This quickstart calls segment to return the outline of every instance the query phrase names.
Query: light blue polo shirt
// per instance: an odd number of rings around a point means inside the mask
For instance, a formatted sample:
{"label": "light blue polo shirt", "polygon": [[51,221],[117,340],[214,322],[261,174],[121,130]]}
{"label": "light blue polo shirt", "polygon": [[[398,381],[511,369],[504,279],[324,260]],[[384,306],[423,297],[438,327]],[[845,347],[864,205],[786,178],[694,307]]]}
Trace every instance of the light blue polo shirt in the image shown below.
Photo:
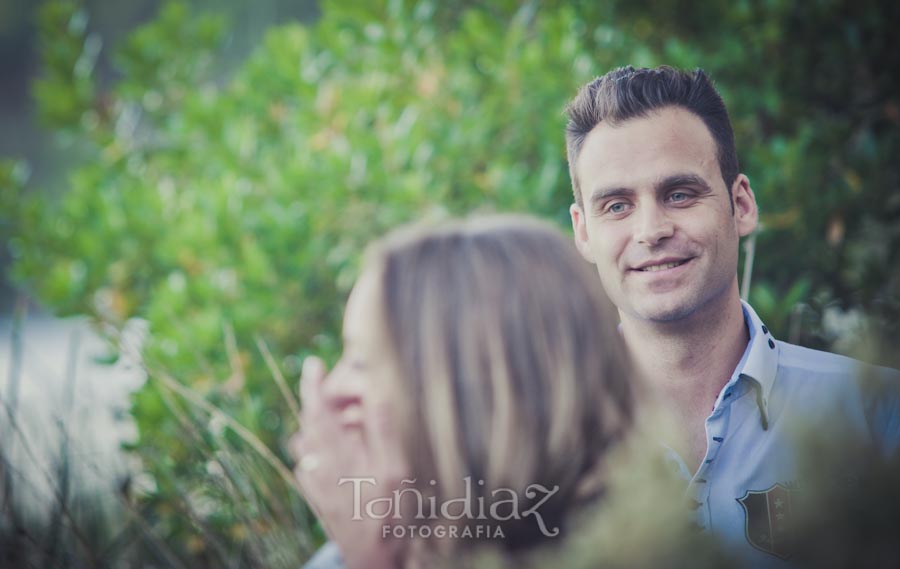
{"label": "light blue polo shirt", "polygon": [[747,347],[731,378],[721,391],[706,422],[707,452],[697,472],[692,476],[682,459],[671,450],[670,455],[688,483],[687,493],[695,510],[697,525],[711,533],[750,567],[789,567],[790,552],[784,538],[786,527],[791,522],[792,500],[804,482],[797,479],[792,444],[794,419],[812,421],[812,425],[824,425],[843,420],[845,428],[878,446],[888,455],[900,451],[900,371],[868,366],[868,372],[877,374],[887,388],[871,393],[861,388],[860,373],[867,365],[846,357],[805,348],[775,340],[752,308],[744,302],[743,310],[750,337]]}

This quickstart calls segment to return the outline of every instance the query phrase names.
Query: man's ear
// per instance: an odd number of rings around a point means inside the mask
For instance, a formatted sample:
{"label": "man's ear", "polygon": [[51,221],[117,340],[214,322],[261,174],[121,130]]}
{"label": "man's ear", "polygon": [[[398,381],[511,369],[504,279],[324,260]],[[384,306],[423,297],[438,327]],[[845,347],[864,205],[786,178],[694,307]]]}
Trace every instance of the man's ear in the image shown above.
{"label": "man's ear", "polygon": [[574,239],[576,247],[584,259],[590,263],[594,263],[591,250],[589,246],[585,215],[581,206],[576,203],[572,203],[569,209],[574,235]]}
{"label": "man's ear", "polygon": [[734,208],[734,214],[736,227],[739,235],[743,237],[749,235],[756,229],[758,222],[758,210],[756,200],[747,175],[739,174],[736,179],[732,187],[732,201]]}

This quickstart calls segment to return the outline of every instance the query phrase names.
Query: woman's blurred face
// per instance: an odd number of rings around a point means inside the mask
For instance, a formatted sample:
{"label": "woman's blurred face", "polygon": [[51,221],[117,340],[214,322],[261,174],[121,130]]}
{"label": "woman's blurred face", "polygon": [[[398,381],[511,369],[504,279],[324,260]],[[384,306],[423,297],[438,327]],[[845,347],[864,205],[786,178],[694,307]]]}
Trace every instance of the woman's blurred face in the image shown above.
{"label": "woman's blurred face", "polygon": [[340,408],[342,424],[346,427],[361,427],[366,412],[377,405],[390,405],[397,374],[396,364],[391,356],[393,352],[383,331],[383,317],[378,278],[370,269],[361,276],[350,295],[345,311],[343,326],[343,353],[330,374],[324,386],[330,400]]}
{"label": "woman's blurred face", "polygon": [[[303,406],[300,418],[301,431],[292,439],[291,450],[297,461],[295,472],[302,491],[340,549],[348,567],[395,567],[397,558],[402,555],[403,543],[383,539],[383,521],[377,517],[356,518],[364,504],[389,497],[408,475],[407,463],[396,422],[399,392],[396,388],[396,369],[383,328],[377,275],[369,271],[360,278],[348,301],[343,327],[344,351],[339,361],[328,375],[322,361],[313,357],[304,362],[303,378],[300,383]],[[369,480],[357,491],[339,481],[346,477],[362,477]]]}

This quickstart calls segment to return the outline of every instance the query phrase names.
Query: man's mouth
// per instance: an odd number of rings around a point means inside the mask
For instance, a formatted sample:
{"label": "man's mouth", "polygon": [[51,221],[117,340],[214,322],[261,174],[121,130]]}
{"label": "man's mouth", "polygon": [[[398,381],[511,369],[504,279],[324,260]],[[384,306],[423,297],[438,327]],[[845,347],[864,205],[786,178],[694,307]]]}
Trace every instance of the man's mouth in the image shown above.
{"label": "man's mouth", "polygon": [[639,268],[635,268],[634,270],[645,272],[655,272],[674,268],[682,265],[692,260],[689,258],[680,260],[670,261],[654,264],[647,265]]}

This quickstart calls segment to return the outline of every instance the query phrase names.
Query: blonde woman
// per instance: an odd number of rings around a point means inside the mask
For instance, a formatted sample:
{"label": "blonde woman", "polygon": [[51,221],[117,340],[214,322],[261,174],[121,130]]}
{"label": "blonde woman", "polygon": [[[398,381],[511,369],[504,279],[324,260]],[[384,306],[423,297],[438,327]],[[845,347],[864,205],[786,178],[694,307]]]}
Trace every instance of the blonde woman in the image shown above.
{"label": "blonde woman", "polygon": [[566,534],[566,522],[580,506],[591,502],[603,492],[605,457],[633,425],[635,397],[613,311],[593,273],[567,237],[546,223],[522,216],[492,216],[450,223],[436,228],[412,227],[393,232],[372,248],[345,310],[343,356],[328,375],[320,359],[308,358],[303,368],[301,432],[292,440],[297,478],[348,568],[431,566],[434,562],[490,543],[514,555]]}

